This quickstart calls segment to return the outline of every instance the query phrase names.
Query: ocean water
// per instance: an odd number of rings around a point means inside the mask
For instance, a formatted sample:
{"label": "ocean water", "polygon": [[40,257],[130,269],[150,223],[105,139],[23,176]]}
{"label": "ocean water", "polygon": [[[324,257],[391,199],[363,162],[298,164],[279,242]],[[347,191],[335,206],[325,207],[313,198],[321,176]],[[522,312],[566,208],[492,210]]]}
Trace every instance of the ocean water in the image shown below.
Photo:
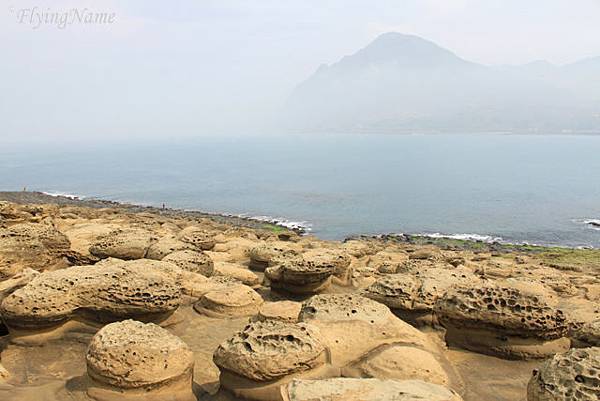
{"label": "ocean water", "polygon": [[466,236],[512,242],[600,247],[600,231],[585,222],[600,218],[600,136],[434,135],[331,135],[262,137],[252,136],[199,138],[183,142],[141,142],[70,147],[66,144],[0,149],[0,190],[35,190],[155,205],[214,212],[278,218],[306,226],[320,237],[337,240],[353,234],[412,233]]}

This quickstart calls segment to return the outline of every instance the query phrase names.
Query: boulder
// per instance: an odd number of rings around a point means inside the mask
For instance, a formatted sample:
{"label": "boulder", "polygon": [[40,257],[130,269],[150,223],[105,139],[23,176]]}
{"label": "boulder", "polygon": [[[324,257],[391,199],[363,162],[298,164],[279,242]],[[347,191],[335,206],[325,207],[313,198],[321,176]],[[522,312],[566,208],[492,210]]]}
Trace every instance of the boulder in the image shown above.
{"label": "boulder", "polygon": [[148,250],[152,243],[156,241],[156,237],[150,232],[146,230],[138,228],[127,228],[123,229],[117,229],[99,237],[94,241],[90,247],[89,252],[93,255],[100,258],[106,258],[111,257],[125,260],[140,259],[145,257]]}
{"label": "boulder", "polygon": [[215,235],[201,227],[195,226],[191,226],[185,228],[178,233],[177,238],[178,240],[183,242],[192,246],[197,250],[209,250],[213,249],[216,243],[214,236]]}
{"label": "boulder", "polygon": [[37,342],[49,338],[60,337],[63,333],[62,327],[75,317],[78,322],[85,321],[94,326],[99,324],[131,318],[145,321],[162,322],[176,310],[180,303],[181,289],[170,274],[151,266],[141,264],[133,265],[123,262],[100,265],[72,267],[51,272],[45,272],[36,277],[23,287],[13,292],[4,299],[0,306],[0,312],[14,340],[18,337],[23,342]]}
{"label": "boulder", "polygon": [[412,274],[403,273],[384,275],[363,291],[363,295],[382,303],[391,308],[394,313],[404,320],[416,326],[435,325],[436,321],[433,311],[437,299],[445,294],[447,290],[454,286],[461,285],[467,285],[478,286],[483,282],[468,269],[459,267],[454,269],[429,268]]}
{"label": "boulder", "polygon": [[173,235],[169,235],[161,238],[157,241],[151,244],[149,248],[145,257],[149,259],[160,260],[164,258],[168,255],[173,253],[177,251],[181,251],[192,248],[192,246],[182,241],[180,241]]}
{"label": "boulder", "polygon": [[351,362],[359,359],[376,348],[387,344],[400,343],[427,349],[432,345],[425,335],[413,327],[393,315],[387,306],[356,294],[324,294],[314,296],[303,303],[299,318],[300,322],[308,323],[319,328],[325,345],[329,348],[331,355],[331,363],[335,366],[342,367]]}
{"label": "boulder", "polygon": [[302,255],[302,259],[315,265],[325,266],[329,265],[333,267],[333,276],[336,280],[336,282],[342,285],[346,285],[350,283],[351,275],[351,271],[350,267],[351,263],[351,258],[347,253],[342,250],[333,248],[319,248],[304,252]]}
{"label": "boulder", "polygon": [[273,242],[269,242],[263,243],[252,248],[249,252],[250,261],[249,266],[252,269],[258,271],[263,271],[268,268],[278,264],[283,260],[291,258],[295,258],[298,254],[297,250],[293,248],[290,244],[284,242],[277,241]]}
{"label": "boulder", "polygon": [[212,317],[227,318],[236,317],[251,316],[257,314],[259,309],[263,302],[262,298],[258,293],[248,286],[241,284],[232,284],[207,292],[201,297],[199,302],[194,305],[194,309],[200,313]]}
{"label": "boulder", "polygon": [[214,271],[214,263],[210,256],[201,251],[185,250],[181,250],[171,253],[162,259],[163,262],[167,262],[175,264],[180,268],[187,271],[201,274],[207,277],[212,276]]}
{"label": "boulder", "polygon": [[334,274],[336,270],[335,265],[321,260],[306,260],[301,257],[297,257],[289,260],[282,261],[276,266],[270,267],[265,270],[265,277],[268,281],[272,289],[281,290],[294,294],[313,294],[321,292],[327,289],[331,283],[331,278]]}
{"label": "boulder", "polygon": [[176,401],[195,401],[196,399],[192,391],[192,375],[194,363],[194,354],[184,342],[164,329],[152,323],[145,324],[134,320],[127,320],[122,322],[112,323],[104,327],[94,335],[89,345],[86,357],[88,375],[90,379],[87,392],[90,397],[99,401],[118,401],[122,400],[157,401],[169,400]]}
{"label": "boulder", "polygon": [[231,338],[219,345],[213,356],[213,361],[221,370],[220,380],[222,387],[245,399],[265,401],[280,401],[282,397],[280,387],[295,378],[301,377],[314,378],[328,377],[332,374],[326,364],[327,360],[326,348],[321,341],[318,329],[307,324],[295,324],[272,320],[251,323]]}
{"label": "boulder", "polygon": [[288,401],[368,401],[374,400],[381,401],[462,401],[461,397],[453,391],[442,386],[417,380],[407,380],[403,381],[370,379],[344,378],[335,378],[323,380],[293,380],[283,390],[283,400]]}
{"label": "boulder", "polygon": [[568,323],[562,311],[550,305],[542,295],[535,293],[530,293],[514,288],[487,284],[478,288],[469,286],[450,289],[436,304],[435,310],[440,322],[446,329],[446,341],[448,345],[509,359],[519,359],[542,358],[569,349],[569,341],[565,336],[568,330]]}
{"label": "boulder", "polygon": [[600,347],[582,349],[573,349],[567,352],[555,355],[534,371],[527,388],[527,401],[596,401],[600,399]]}
{"label": "boulder", "polygon": [[225,262],[216,262],[214,269],[214,276],[221,276],[230,277],[241,282],[246,285],[251,286],[257,286],[259,283],[259,279],[257,275],[253,272],[245,268],[241,265],[233,263]]}

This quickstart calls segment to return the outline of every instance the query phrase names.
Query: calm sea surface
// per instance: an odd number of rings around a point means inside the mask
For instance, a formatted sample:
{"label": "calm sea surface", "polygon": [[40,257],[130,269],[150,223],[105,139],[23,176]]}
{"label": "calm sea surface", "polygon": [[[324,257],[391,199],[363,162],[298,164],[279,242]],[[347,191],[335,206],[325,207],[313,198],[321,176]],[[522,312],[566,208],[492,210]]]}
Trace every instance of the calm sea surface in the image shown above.
{"label": "calm sea surface", "polygon": [[307,224],[318,237],[338,239],[360,233],[370,234],[395,232],[416,233],[475,234],[501,238],[505,241],[600,247],[600,231],[583,221],[600,218],[600,136],[574,136],[446,135],[442,136],[325,135],[317,136],[200,138],[189,142],[107,145],[61,149],[57,146],[32,147],[24,151],[0,147],[0,190],[35,190],[66,193],[106,199],[181,208],[255,216],[271,216]]}

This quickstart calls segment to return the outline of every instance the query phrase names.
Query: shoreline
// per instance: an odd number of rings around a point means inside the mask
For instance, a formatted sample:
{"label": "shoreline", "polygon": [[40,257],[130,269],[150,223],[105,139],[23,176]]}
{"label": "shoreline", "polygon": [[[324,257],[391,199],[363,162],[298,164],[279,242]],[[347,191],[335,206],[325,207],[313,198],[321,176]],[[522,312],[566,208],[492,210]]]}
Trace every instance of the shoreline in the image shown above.
{"label": "shoreline", "polygon": [[[84,197],[80,197],[76,195],[59,193],[49,193],[38,191],[0,191],[0,201],[6,201],[21,204],[51,204],[100,208],[118,208],[135,213],[149,212],[167,216],[179,216],[184,215],[202,218],[208,218],[214,221],[228,223],[233,225],[257,229],[265,229],[275,231],[288,230],[300,235],[311,235],[311,228],[287,223],[284,219],[272,218],[265,216],[259,216],[255,217],[222,213],[216,213],[194,210],[154,206]],[[528,251],[539,252],[551,249],[578,250],[587,249],[600,249],[593,246],[573,246],[549,244],[537,244],[525,242],[513,243],[494,236],[475,234],[446,234],[438,233],[396,233],[362,234],[349,235],[338,241],[343,242],[354,239],[375,239],[419,245],[430,244],[452,249],[462,249],[494,251],[500,252],[513,251]]]}

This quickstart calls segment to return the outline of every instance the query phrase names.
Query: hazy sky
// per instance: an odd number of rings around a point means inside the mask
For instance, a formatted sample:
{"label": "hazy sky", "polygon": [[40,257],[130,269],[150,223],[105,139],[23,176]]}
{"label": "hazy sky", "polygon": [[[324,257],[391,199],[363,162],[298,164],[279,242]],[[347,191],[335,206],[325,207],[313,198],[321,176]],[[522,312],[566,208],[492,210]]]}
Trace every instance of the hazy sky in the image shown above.
{"label": "hazy sky", "polygon": [[[391,31],[415,34],[429,39],[467,59],[486,64],[519,64],[542,59],[561,64],[592,56],[600,56],[600,0],[296,0],[204,0],[174,1],[156,0],[54,1],[0,0],[0,140],[20,141],[24,138],[100,138],[193,136],[227,131],[246,132],[265,126],[294,86],[307,77],[322,63],[332,63],[366,45],[380,33]],[[33,14],[33,6],[40,12],[64,12],[74,8],[115,14],[113,23],[101,25],[73,23],[62,29],[51,23],[39,24]]]}

